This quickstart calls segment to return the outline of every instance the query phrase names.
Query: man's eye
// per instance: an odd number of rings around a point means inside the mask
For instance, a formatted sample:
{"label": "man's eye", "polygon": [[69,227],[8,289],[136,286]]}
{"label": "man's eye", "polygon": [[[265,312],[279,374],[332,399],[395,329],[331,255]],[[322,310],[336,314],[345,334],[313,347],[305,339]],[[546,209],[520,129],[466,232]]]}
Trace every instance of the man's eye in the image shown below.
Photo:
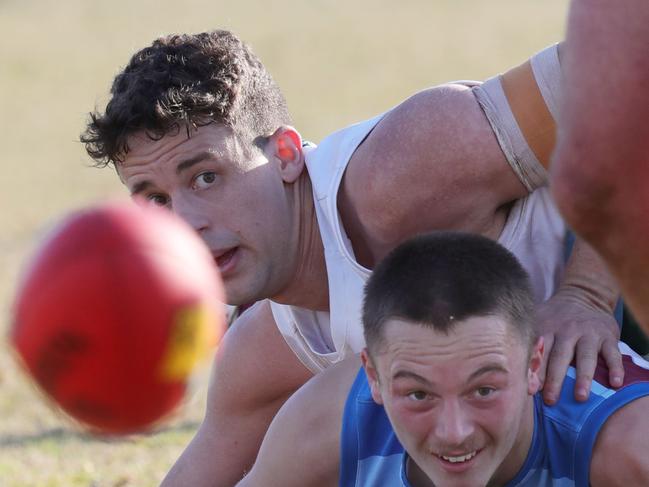
{"label": "man's eye", "polygon": [[481,398],[483,398],[487,397],[491,395],[496,391],[493,387],[479,387],[476,391],[476,395]]}
{"label": "man's eye", "polygon": [[216,173],[209,171],[201,173],[195,177],[192,185],[193,189],[205,189],[212,185],[216,180]]}
{"label": "man's eye", "polygon": [[408,398],[414,401],[422,401],[426,399],[427,398],[427,394],[425,392],[421,391],[412,391],[414,392],[410,392],[407,396]]}
{"label": "man's eye", "polygon": [[168,199],[166,196],[159,194],[151,194],[146,197],[147,201],[157,206],[166,206],[168,203]]}

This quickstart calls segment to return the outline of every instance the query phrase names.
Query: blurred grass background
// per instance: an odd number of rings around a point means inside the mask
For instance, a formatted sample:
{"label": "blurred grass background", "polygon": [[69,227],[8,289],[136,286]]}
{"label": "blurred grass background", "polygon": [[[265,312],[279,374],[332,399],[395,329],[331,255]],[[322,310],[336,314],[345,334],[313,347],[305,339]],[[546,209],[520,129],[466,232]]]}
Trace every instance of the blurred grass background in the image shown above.
{"label": "blurred grass background", "polygon": [[10,305],[19,271],[42,232],[65,211],[105,198],[126,196],[112,170],[92,168],[78,139],[90,109],[104,106],[111,81],[133,52],[162,34],[230,28],[250,43],[283,88],[297,126],[305,138],[316,141],[332,131],[385,110],[419,89],[453,79],[483,79],[521,62],[538,49],[561,39],[569,0],[404,0],[397,2],[382,0],[237,1],[171,0],[0,0],[0,252],[0,398],[0,486],[156,486],[193,434],[203,415],[207,373],[200,373],[184,407],[159,432],[110,441],[89,437],[45,402],[12,361],[3,333],[10,321]]}

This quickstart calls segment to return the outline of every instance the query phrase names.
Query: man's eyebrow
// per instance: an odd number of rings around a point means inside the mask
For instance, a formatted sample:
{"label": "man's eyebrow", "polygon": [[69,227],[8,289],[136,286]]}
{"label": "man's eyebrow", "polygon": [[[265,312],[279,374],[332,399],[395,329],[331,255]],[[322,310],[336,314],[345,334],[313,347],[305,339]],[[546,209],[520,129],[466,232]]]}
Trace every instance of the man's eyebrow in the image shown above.
{"label": "man's eyebrow", "polygon": [[151,186],[151,183],[148,181],[143,181],[136,183],[133,187],[131,191],[131,195],[136,195],[141,193]]}
{"label": "man's eyebrow", "polygon": [[180,174],[180,173],[201,162],[207,159],[216,159],[215,153],[204,151],[190,158],[180,162],[176,168],[176,174]]}
{"label": "man's eyebrow", "polygon": [[427,386],[432,386],[431,382],[425,378],[413,372],[405,370],[399,370],[393,375],[392,379],[393,381],[399,379],[412,379]]}
{"label": "man's eyebrow", "polygon": [[[201,162],[207,159],[216,159],[216,156],[212,152],[204,151],[194,156],[179,163],[176,169],[176,174],[180,174],[180,173]],[[131,195],[137,195],[143,192],[152,186],[151,182],[147,180],[136,183],[131,190]]]}
{"label": "man's eyebrow", "polygon": [[485,374],[493,372],[506,374],[510,371],[503,366],[499,364],[490,364],[485,366],[484,366],[479,369],[475,371],[468,377],[467,382],[470,382]]}

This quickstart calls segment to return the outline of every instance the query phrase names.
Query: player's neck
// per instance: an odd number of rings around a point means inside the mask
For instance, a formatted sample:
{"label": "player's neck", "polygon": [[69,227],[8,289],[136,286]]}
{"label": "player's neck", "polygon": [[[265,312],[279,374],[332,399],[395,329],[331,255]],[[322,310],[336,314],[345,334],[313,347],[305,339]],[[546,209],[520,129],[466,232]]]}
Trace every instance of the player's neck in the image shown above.
{"label": "player's neck", "polygon": [[311,182],[306,171],[293,186],[293,196],[296,224],[294,230],[297,243],[296,252],[295,267],[292,273],[293,277],[285,288],[275,296],[271,298],[275,302],[297,306],[317,311],[329,311],[329,303],[328,281],[323,246],[314,205]]}

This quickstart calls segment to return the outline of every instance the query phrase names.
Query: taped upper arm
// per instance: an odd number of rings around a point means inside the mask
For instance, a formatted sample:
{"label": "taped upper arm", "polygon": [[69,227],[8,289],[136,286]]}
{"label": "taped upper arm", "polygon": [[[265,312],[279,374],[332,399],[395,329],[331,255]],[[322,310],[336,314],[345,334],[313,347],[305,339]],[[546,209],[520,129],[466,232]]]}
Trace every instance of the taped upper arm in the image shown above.
{"label": "taped upper arm", "polygon": [[441,85],[415,94],[386,114],[351,157],[339,195],[339,207],[352,242],[364,242],[370,250],[361,252],[367,265],[409,236],[437,229],[458,230],[486,233],[492,228],[495,213],[511,202],[548,183],[546,166],[555,143],[555,114],[557,110],[561,75],[556,46],[551,46],[522,65],[472,88],[462,83]]}
{"label": "taped upper arm", "polygon": [[529,191],[547,184],[548,175],[547,171],[552,153],[556,144],[556,125],[563,88],[562,72],[559,55],[559,45],[553,45],[537,53],[525,62],[499,75],[486,80],[484,84],[475,89],[476,96],[484,111],[512,168]]}

